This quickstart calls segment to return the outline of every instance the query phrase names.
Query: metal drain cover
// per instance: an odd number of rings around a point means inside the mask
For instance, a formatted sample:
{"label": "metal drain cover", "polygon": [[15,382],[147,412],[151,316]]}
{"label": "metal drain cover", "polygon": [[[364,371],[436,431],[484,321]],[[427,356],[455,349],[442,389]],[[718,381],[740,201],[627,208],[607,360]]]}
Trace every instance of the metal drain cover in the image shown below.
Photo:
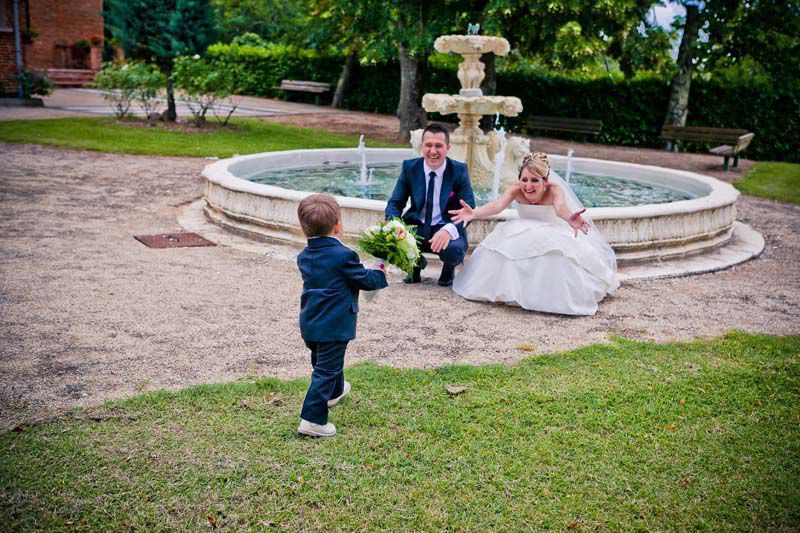
{"label": "metal drain cover", "polygon": [[158,235],[139,235],[133,237],[138,241],[151,248],[172,248],[189,247],[212,246],[216,246],[214,243],[195,233],[185,232],[187,233],[156,234]]}

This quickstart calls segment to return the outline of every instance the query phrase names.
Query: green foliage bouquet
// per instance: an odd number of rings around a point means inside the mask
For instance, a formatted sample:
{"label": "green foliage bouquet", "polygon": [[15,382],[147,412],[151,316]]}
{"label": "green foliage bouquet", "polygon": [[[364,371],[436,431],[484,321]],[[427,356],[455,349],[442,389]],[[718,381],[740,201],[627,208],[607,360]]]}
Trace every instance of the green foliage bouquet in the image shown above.
{"label": "green foliage bouquet", "polygon": [[390,220],[381,222],[366,229],[359,238],[357,243],[360,249],[364,252],[384,260],[411,275],[421,256],[414,227],[405,225],[402,220],[395,218]]}

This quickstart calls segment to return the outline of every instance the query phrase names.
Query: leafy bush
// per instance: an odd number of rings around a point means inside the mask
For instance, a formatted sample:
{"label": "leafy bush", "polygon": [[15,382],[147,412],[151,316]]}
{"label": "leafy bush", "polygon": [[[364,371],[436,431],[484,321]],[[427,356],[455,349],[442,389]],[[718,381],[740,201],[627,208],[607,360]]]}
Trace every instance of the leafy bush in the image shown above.
{"label": "leafy bush", "polygon": [[126,64],[112,62],[104,64],[103,68],[95,77],[95,87],[105,91],[104,97],[110,104],[117,118],[122,118],[129,114],[132,103],[137,100],[145,115],[149,118],[152,113],[156,112],[160,103],[158,99],[162,90],[166,84],[166,78],[156,66],[137,61],[133,61]]}
{"label": "leafy bush", "polygon": [[241,46],[267,47],[268,43],[259,35],[251,32],[247,32],[234,38],[230,43]]}
{"label": "leafy bush", "polygon": [[344,60],[343,56],[333,54],[329,55],[318,51],[302,49],[293,46],[269,44],[267,47],[232,44],[218,44],[210,46],[206,53],[206,59],[218,68],[225,69],[236,80],[236,93],[274,98],[281,96],[302,101],[313,101],[313,96],[297,93],[285,94],[277,89],[282,79],[295,79],[307,81],[317,81],[330,83],[335,86],[339,76]]}
{"label": "leafy bush", "polygon": [[184,97],[198,127],[205,123],[207,113],[218,100],[225,98],[231,94],[233,88],[232,79],[227,74],[226,69],[202,59],[198,54],[192,57],[180,57],[176,59],[173,72],[173,77],[176,87],[184,92]]}
{"label": "leafy bush", "polygon": [[52,93],[53,87],[52,80],[42,71],[31,70],[23,69],[17,76],[22,86],[23,97],[30,98],[33,96],[46,96]]}

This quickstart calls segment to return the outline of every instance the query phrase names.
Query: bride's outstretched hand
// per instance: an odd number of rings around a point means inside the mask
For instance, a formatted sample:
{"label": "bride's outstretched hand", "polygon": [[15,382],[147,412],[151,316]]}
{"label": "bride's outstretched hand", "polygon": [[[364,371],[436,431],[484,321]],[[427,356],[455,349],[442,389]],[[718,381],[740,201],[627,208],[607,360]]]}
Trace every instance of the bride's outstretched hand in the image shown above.
{"label": "bride's outstretched hand", "polygon": [[462,223],[466,225],[468,223],[476,218],[475,214],[474,209],[467,204],[464,200],[460,200],[460,203],[463,209],[453,210],[448,210],[449,214],[453,215],[450,221],[454,224]]}
{"label": "bride's outstretched hand", "polygon": [[589,223],[584,220],[580,215],[586,211],[585,207],[584,209],[571,214],[568,220],[569,225],[573,228],[575,233],[576,238],[579,230],[585,234],[588,234],[590,227]]}

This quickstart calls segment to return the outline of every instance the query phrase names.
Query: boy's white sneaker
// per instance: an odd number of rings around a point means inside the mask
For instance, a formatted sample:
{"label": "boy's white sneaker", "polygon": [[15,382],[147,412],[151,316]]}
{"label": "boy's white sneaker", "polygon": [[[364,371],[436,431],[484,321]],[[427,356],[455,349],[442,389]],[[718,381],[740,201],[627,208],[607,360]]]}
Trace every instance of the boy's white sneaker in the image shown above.
{"label": "boy's white sneaker", "polygon": [[328,401],[327,404],[329,408],[334,406],[351,391],[351,387],[350,382],[344,381],[343,390],[339,396]]}
{"label": "boy's white sneaker", "polygon": [[324,424],[316,424],[302,419],[297,431],[301,434],[313,437],[333,437],[336,433],[336,428],[334,424],[330,423]]}

